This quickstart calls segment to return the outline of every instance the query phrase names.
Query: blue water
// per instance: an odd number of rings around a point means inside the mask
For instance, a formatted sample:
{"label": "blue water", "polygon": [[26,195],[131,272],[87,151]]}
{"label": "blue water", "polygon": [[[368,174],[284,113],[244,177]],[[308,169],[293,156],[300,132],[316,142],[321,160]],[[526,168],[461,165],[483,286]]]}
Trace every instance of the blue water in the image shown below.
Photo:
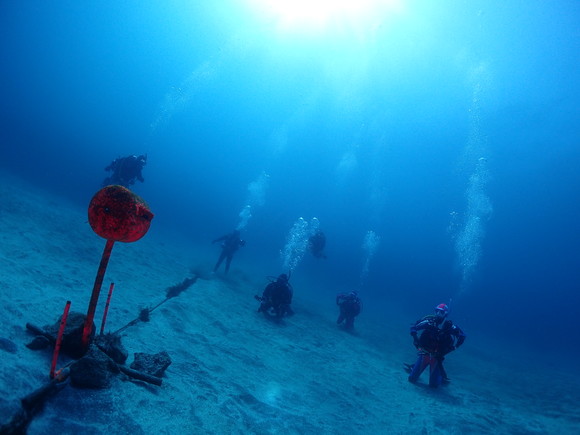
{"label": "blue water", "polygon": [[[313,260],[307,253],[292,263],[294,275],[310,275],[326,290],[339,292],[358,287],[365,302],[365,315],[382,316],[387,306],[422,315],[440,302],[452,300],[453,317],[467,332],[480,330],[541,349],[570,348],[566,334],[578,314],[580,282],[579,224],[580,208],[579,76],[580,4],[576,1],[400,1],[401,8],[387,7],[359,15],[352,12],[312,26],[265,13],[251,1],[81,2],[55,0],[49,3],[9,1],[0,3],[0,167],[86,206],[106,175],[104,168],[117,156],[148,153],[143,182],[133,186],[155,212],[153,227],[173,229],[186,242],[205,244],[241,224],[247,244],[242,255],[265,265],[264,274],[279,274],[289,259],[280,257],[300,216],[307,222],[316,217],[327,237],[326,260]],[[240,214],[251,204],[251,216]]]}

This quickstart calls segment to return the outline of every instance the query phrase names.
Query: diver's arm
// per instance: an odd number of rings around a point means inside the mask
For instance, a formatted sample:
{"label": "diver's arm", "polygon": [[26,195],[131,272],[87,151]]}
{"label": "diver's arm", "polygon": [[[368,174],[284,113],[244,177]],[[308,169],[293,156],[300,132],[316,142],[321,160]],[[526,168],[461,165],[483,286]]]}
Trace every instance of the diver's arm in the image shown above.
{"label": "diver's arm", "polygon": [[453,330],[453,334],[457,339],[456,343],[455,348],[459,348],[464,342],[466,338],[466,335],[458,326],[454,325]]}
{"label": "diver's arm", "polygon": [[226,240],[229,236],[229,233],[228,235],[223,236],[216,239],[212,241],[212,244],[220,241]]}

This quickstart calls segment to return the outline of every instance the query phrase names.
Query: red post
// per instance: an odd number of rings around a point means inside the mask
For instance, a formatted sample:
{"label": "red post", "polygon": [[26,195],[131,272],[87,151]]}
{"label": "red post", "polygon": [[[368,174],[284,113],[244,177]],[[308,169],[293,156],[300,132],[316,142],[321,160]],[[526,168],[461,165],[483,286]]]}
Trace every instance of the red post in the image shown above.
{"label": "red post", "polygon": [[96,308],[102,284],[112,249],[115,241],[110,239],[108,239],[106,243],[96,277],[90,301],[84,326],[83,330],[82,343],[83,347],[87,349],[89,345],[89,338],[91,334],[93,321]]}
{"label": "red post", "polygon": [[54,377],[56,365],[62,341],[62,336],[63,336],[69,311],[71,303],[71,301],[67,301],[65,307],[63,315],[62,315],[58,334],[53,355],[50,372],[50,378],[53,379]]}
{"label": "red post", "polygon": [[100,335],[103,335],[107,316],[108,311],[112,294],[114,286],[114,283],[111,283],[110,286],[106,304],[103,316],[103,318],[100,331]]}
{"label": "red post", "polygon": [[154,215],[143,200],[125,187],[117,185],[111,185],[103,188],[96,193],[91,200],[88,211],[89,224],[95,233],[107,240],[95,281],[82,334],[81,344],[85,351],[88,349],[95,311],[109,258],[115,241],[128,242],[126,243],[137,241],[147,233]]}

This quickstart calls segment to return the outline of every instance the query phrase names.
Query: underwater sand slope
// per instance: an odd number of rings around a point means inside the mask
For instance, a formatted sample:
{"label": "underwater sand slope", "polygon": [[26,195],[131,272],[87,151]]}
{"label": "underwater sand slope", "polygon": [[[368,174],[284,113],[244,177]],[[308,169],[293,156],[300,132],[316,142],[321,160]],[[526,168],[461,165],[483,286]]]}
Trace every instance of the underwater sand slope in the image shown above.
{"label": "underwater sand slope", "polygon": [[[295,316],[277,325],[258,314],[254,297],[271,271],[264,270],[261,276],[247,278],[242,271],[260,267],[236,262],[230,278],[200,279],[190,288],[152,312],[149,322],[140,322],[124,331],[123,342],[130,354],[128,364],[134,352],[168,352],[172,360],[160,387],[117,377],[108,390],[81,390],[68,386],[50,401],[29,427],[29,434],[74,433],[94,434],[207,433],[306,434],[369,433],[573,433],[580,426],[578,380],[552,367],[517,364],[519,356],[489,351],[471,334],[463,349],[448,358],[446,365],[453,382],[443,389],[429,390],[422,379],[419,385],[408,384],[401,364],[415,359],[406,328],[412,319],[386,319],[381,325],[363,316],[357,323],[358,335],[347,334],[335,327],[334,307],[318,311],[303,298],[314,292],[306,288],[295,288]],[[17,345],[14,353],[0,348],[0,421],[4,424],[18,407],[18,399],[47,382],[51,355],[49,351],[32,351],[24,346],[32,338],[24,329],[25,322],[43,325],[55,322],[69,299],[73,310],[85,313],[104,241],[91,232],[84,210],[2,174],[0,186],[0,316],[2,322],[1,337]],[[134,244],[115,244],[95,320],[99,327],[108,282],[117,283],[106,330],[116,330],[135,318],[142,307],[150,307],[164,299],[166,289],[191,275],[191,267],[214,263],[215,251],[193,246],[187,251],[165,239],[153,220],[151,233]]]}

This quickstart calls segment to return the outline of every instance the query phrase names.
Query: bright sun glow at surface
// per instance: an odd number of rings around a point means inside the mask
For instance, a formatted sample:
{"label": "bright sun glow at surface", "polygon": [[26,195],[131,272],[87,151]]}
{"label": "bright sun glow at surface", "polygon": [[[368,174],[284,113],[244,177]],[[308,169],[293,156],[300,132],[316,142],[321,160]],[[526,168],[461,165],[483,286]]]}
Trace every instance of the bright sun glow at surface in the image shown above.
{"label": "bright sun glow at surface", "polygon": [[279,32],[321,34],[358,28],[373,24],[379,19],[395,14],[401,11],[403,7],[402,0],[246,0],[266,21],[273,23]]}

